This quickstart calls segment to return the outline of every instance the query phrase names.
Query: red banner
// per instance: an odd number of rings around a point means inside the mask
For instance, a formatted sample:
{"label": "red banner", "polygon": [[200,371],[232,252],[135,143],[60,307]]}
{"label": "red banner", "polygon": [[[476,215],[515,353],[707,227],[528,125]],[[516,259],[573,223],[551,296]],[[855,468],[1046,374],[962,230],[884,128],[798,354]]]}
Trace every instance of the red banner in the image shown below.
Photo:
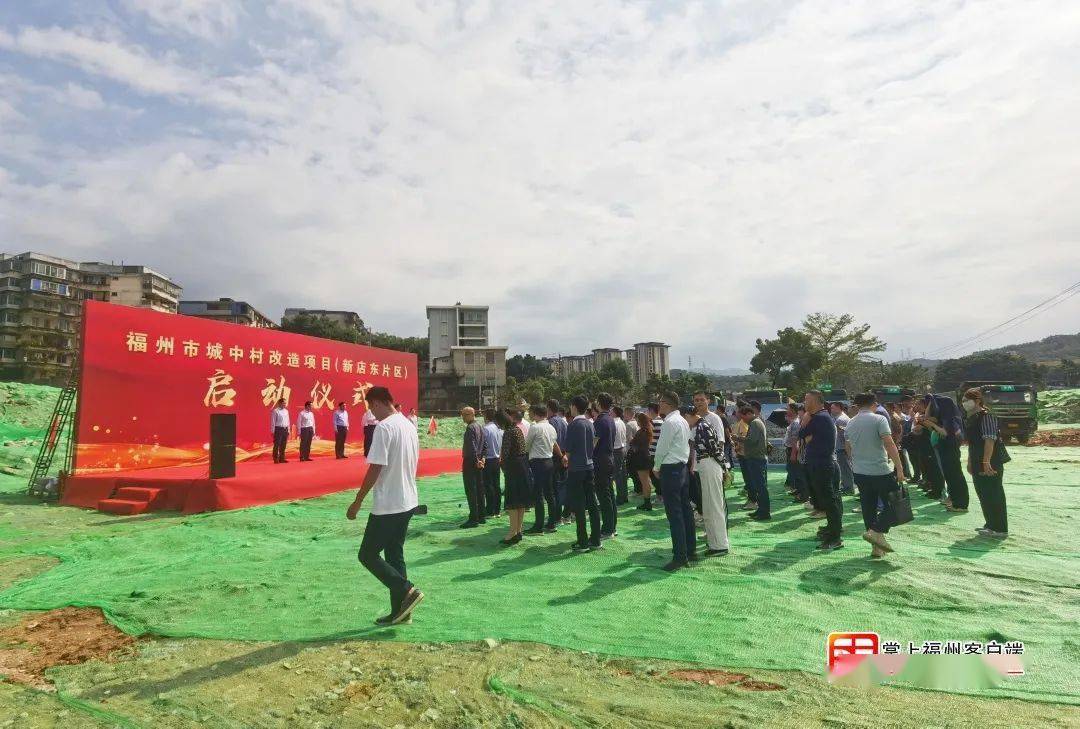
{"label": "red banner", "polygon": [[272,447],[270,412],[279,397],[287,400],[294,432],[297,413],[309,399],[316,414],[315,454],[332,454],[334,435],[332,411],[343,400],[350,415],[349,450],[363,449],[361,418],[366,409],[363,396],[372,386],[387,386],[407,416],[415,411],[418,395],[417,355],[306,336],[124,306],[87,301],[84,310],[80,385],[77,424],[76,469],[80,472],[91,470],[118,470],[205,462],[208,457],[209,414],[234,412],[237,416],[237,460],[244,460],[269,454]]}

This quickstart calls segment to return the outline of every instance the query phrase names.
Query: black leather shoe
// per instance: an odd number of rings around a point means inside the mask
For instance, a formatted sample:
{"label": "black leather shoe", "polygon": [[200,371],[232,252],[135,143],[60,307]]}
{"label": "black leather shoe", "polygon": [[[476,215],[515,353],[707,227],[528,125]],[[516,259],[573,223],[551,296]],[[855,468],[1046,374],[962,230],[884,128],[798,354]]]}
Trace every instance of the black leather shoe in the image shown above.
{"label": "black leather shoe", "polygon": [[667,572],[674,572],[688,566],[688,562],[678,562],[673,560],[662,567],[663,570]]}

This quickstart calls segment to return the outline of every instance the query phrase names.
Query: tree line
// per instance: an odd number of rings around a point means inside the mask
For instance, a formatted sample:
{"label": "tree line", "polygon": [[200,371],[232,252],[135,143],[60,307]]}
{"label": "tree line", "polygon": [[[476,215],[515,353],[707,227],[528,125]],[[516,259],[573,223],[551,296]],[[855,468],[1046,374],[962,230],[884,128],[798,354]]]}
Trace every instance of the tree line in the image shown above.
{"label": "tree line", "polygon": [[[917,362],[884,362],[881,356],[887,344],[869,330],[871,325],[857,322],[852,315],[817,312],[806,316],[800,324],[779,329],[774,337],[755,340],[756,352],[750,361],[751,387],[778,387],[796,395],[824,384],[853,393],[879,385],[898,385],[924,391],[951,392],[966,380],[1012,380],[1044,387],[1048,369],[1017,354],[997,349],[942,361],[932,371]],[[581,393],[591,398],[606,391],[622,403],[645,404],[667,390],[688,399],[694,392],[724,390],[727,378],[711,378],[706,374],[685,372],[676,377],[652,375],[645,383],[637,384],[626,360],[609,361],[598,371],[555,376],[548,364],[531,354],[520,354],[507,359],[507,383],[499,392],[500,404],[517,406],[521,401],[536,403],[554,398],[564,402]],[[304,313],[283,321],[284,331],[414,353],[424,362],[429,356],[426,337],[404,337],[353,326],[318,315]],[[1062,359],[1061,370],[1065,384],[1080,384],[1080,367],[1071,359]]]}
{"label": "tree line", "polygon": [[284,320],[281,327],[283,331],[399,351],[415,353],[421,361],[427,361],[429,354],[429,344],[427,337],[403,337],[388,333],[369,330],[362,321],[356,326],[328,318],[323,315],[315,315],[304,312]]}

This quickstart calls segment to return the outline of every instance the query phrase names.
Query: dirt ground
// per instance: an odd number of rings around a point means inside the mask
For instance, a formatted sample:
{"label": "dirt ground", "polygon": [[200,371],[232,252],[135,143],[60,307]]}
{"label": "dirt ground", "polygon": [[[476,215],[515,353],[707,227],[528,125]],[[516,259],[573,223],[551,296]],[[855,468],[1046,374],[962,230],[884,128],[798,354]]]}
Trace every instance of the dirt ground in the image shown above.
{"label": "dirt ground", "polygon": [[[27,727],[395,727],[777,727],[826,726],[861,727],[957,727],[1078,726],[1080,710],[1070,707],[887,688],[869,690],[830,687],[821,676],[799,672],[725,671],[658,661],[624,659],[536,644],[489,641],[456,644],[347,641],[319,644],[129,638],[111,628],[95,610],[67,609],[45,613],[6,614],[4,665],[25,652],[35,655],[0,685],[0,727]],[[635,620],[626,616],[626,630],[642,629]]]}
{"label": "dirt ground", "polygon": [[1080,428],[1061,428],[1052,430],[1041,430],[1032,435],[1027,445],[1034,446],[1080,446]]}
{"label": "dirt ground", "polygon": [[30,616],[0,630],[0,672],[8,681],[44,689],[51,689],[51,683],[45,679],[45,670],[55,666],[80,664],[89,660],[107,660],[112,654],[133,644],[135,640],[109,624],[99,610],[82,608],[64,608]]}

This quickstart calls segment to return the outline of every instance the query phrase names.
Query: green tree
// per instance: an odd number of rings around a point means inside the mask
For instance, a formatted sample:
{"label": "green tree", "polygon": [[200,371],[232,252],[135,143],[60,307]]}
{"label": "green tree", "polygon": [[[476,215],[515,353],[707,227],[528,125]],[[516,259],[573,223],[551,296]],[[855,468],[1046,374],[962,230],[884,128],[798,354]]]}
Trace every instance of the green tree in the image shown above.
{"label": "green tree", "polygon": [[599,377],[603,380],[613,380],[621,383],[624,392],[633,387],[634,382],[632,373],[628,363],[624,360],[620,359],[616,359],[608,362],[603,365],[599,372]]}
{"label": "green tree", "polygon": [[512,376],[521,382],[549,376],[551,371],[549,365],[530,354],[511,356],[506,362],[506,371],[508,376]]}
{"label": "green tree", "polygon": [[404,337],[382,332],[371,332],[366,342],[371,346],[400,351],[415,353],[420,361],[427,361],[429,357],[429,340],[425,337]]}
{"label": "green tree", "polygon": [[679,396],[685,400],[691,398],[694,392],[701,391],[709,392],[712,388],[712,384],[709,377],[702,373],[697,373],[683,372],[679,377],[674,379],[673,384],[673,389]]}
{"label": "green tree", "polygon": [[522,387],[515,378],[507,376],[505,385],[498,389],[497,407],[503,409],[517,408],[524,396]]}
{"label": "green tree", "polygon": [[753,373],[767,375],[775,387],[782,387],[794,391],[801,391],[807,387],[813,372],[823,363],[823,355],[814,345],[809,335],[792,327],[788,327],[777,331],[776,339],[757,339],[755,345],[758,351],[751,360],[750,368]]}
{"label": "green tree", "polygon": [[364,343],[366,332],[353,326],[329,318],[321,315],[315,315],[305,312],[283,320],[281,327],[283,331],[322,338],[355,343]]}
{"label": "green tree", "polygon": [[[909,387],[921,392],[932,382],[931,373],[927,368],[912,362],[896,362],[885,364],[883,370],[884,381],[878,384],[895,384],[905,387]],[[872,382],[864,382],[859,389],[865,389]]]}
{"label": "green tree", "polygon": [[537,378],[521,383],[520,388],[522,396],[530,405],[537,404],[543,404],[546,400],[546,385],[548,381],[544,378]]}
{"label": "green tree", "polygon": [[675,385],[672,379],[669,375],[658,375],[654,373],[649,376],[644,384],[642,390],[643,400],[654,401],[662,394],[666,392],[674,391]]}
{"label": "green tree", "polygon": [[1042,371],[1038,366],[1020,355],[998,351],[976,353],[965,357],[945,360],[938,365],[934,375],[933,386],[936,392],[950,392],[956,390],[962,382],[970,380],[1004,380],[1027,384],[1042,385]]}
{"label": "green tree", "polygon": [[371,346],[416,354],[422,362],[428,359],[429,345],[426,337],[402,337],[387,333],[370,331],[363,327],[358,328],[324,316],[304,312],[284,320],[281,327],[283,331]]}
{"label": "green tree", "polygon": [[857,323],[851,314],[835,315],[821,312],[817,312],[807,316],[802,322],[801,329],[821,356],[821,362],[814,371],[812,379],[825,382],[849,384],[852,377],[862,365],[871,360],[870,354],[883,352],[887,345],[883,340],[870,334],[870,325]]}
{"label": "green tree", "polygon": [[1080,383],[1080,367],[1073,359],[1065,358],[1061,358],[1061,367],[1063,380],[1063,384],[1070,386],[1074,386]]}

